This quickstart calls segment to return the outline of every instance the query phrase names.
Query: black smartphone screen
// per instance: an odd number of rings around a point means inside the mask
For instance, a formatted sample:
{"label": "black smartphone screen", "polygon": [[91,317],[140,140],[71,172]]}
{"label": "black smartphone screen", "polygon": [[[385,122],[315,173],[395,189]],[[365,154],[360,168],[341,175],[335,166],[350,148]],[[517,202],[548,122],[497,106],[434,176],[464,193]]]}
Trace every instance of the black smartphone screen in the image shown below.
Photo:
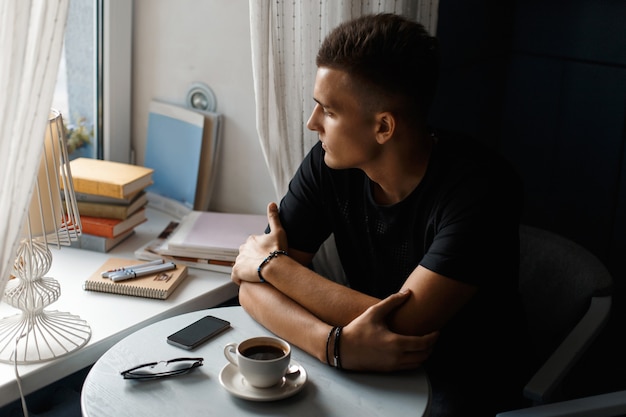
{"label": "black smartphone screen", "polygon": [[188,350],[193,349],[214,336],[229,328],[230,328],[230,322],[213,316],[206,316],[182,329],[168,336],[167,341],[168,343]]}

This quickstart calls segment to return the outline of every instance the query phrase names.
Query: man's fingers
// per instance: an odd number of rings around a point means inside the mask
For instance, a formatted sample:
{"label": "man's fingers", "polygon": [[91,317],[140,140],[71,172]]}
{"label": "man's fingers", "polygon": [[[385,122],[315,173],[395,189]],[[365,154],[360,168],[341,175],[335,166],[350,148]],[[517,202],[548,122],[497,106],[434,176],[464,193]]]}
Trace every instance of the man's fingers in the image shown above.
{"label": "man's fingers", "polygon": [[382,318],[386,316],[390,313],[396,308],[403,304],[410,296],[410,290],[405,290],[405,291],[392,294],[369,308],[372,315],[376,318]]}

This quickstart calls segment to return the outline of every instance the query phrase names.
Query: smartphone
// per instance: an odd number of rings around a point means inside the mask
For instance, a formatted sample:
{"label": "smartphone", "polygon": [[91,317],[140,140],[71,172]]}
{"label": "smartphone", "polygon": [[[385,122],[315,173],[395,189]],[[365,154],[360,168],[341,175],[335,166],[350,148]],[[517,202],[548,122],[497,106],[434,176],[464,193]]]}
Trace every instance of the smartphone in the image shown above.
{"label": "smartphone", "polygon": [[167,337],[167,343],[188,350],[194,349],[211,338],[230,328],[230,322],[210,315],[204,317],[182,329],[172,334]]}

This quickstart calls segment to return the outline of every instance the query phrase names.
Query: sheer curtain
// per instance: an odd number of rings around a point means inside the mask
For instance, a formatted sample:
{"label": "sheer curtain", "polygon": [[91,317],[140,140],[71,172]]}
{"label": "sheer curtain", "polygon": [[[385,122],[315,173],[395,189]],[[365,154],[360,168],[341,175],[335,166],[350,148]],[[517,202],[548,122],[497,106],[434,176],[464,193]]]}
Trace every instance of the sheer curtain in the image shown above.
{"label": "sheer curtain", "polygon": [[[256,104],[257,131],[278,199],[286,192],[289,181],[307,152],[317,141],[317,135],[306,128],[306,123],[313,107],[312,93],[316,70],[315,57],[322,40],[329,31],[342,22],[365,14],[387,12],[403,15],[421,22],[431,34],[435,33],[439,0],[330,0],[308,1],[278,0],[249,0],[253,72]],[[321,273],[338,281],[344,281],[343,274],[335,260],[334,239],[329,239],[314,261],[315,268]]]}
{"label": "sheer curtain", "polygon": [[1,0],[0,5],[0,168],[0,228],[0,299],[13,266],[21,225],[28,206],[43,147],[44,133],[52,101],[61,54],[69,0]]}

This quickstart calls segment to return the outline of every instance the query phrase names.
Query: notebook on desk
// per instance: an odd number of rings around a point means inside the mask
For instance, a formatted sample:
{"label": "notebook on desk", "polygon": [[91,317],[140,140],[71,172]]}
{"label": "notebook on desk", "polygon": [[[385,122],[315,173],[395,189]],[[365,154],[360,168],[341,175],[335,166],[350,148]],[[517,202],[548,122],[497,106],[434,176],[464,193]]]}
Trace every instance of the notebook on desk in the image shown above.
{"label": "notebook on desk", "polygon": [[109,271],[121,268],[144,263],[144,261],[138,260],[119,258],[110,258],[85,281],[83,288],[88,291],[94,291],[117,294],[159,299],[167,299],[172,293],[186,277],[188,273],[187,266],[177,264],[175,269],[144,276],[116,282],[108,278],[102,277],[102,272]]}

